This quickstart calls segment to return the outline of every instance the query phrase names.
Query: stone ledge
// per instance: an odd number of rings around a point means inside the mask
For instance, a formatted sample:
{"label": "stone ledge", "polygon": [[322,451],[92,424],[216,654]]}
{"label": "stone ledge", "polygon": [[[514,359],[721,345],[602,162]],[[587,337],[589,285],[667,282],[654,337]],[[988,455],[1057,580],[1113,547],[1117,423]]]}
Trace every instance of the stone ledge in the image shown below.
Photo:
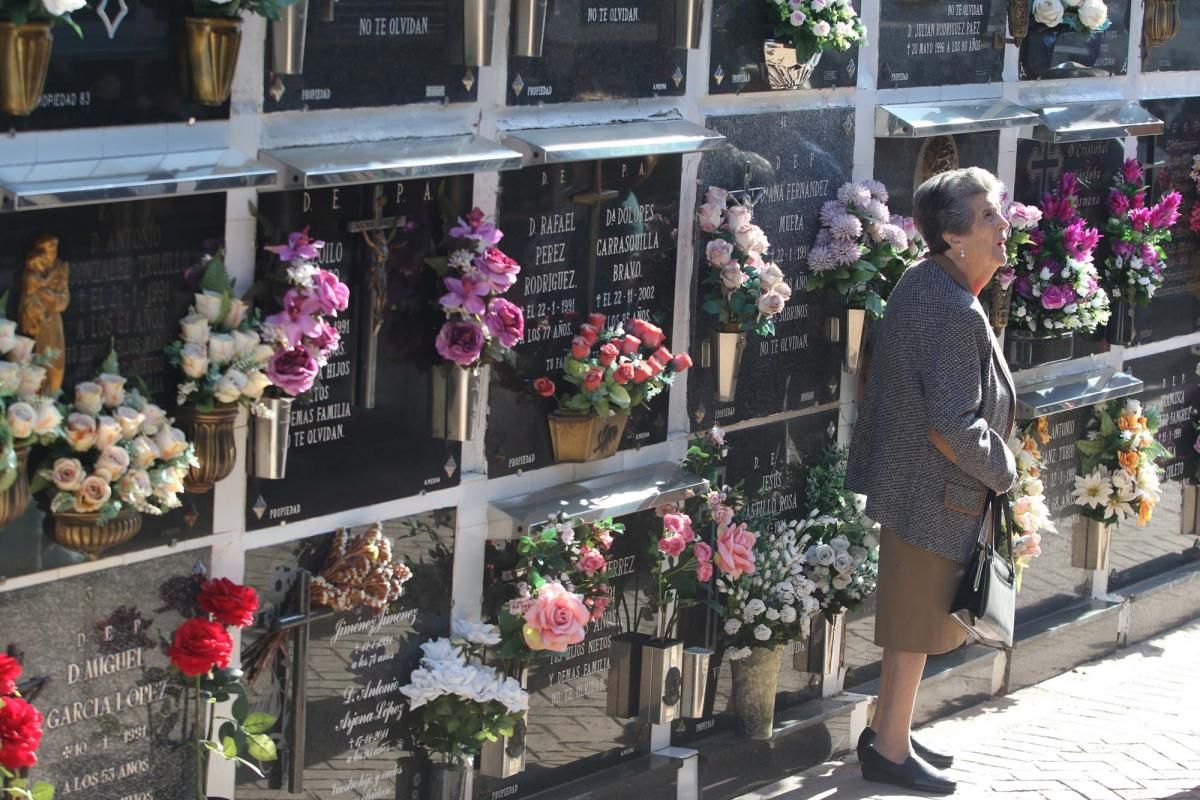
{"label": "stone ledge", "polygon": [[1125,644],[1131,644],[1143,641],[1180,625],[1200,615],[1200,564],[1195,562],[1177,567],[1161,574],[1124,587],[1119,593],[1129,606],[1128,628],[1125,632]]}
{"label": "stone ledge", "polygon": [[678,771],[683,763],[682,759],[650,754],[607,768],[601,769],[572,781],[551,787],[536,793],[524,796],[529,800],[620,800],[639,796],[649,798],[675,798]]}
{"label": "stone ledge", "polygon": [[1004,689],[1005,694],[1027,687],[1069,670],[1079,665],[1116,652],[1121,625],[1122,603],[1097,600],[1085,600],[1050,614],[1019,624],[1016,631],[1014,647],[1010,654]]}

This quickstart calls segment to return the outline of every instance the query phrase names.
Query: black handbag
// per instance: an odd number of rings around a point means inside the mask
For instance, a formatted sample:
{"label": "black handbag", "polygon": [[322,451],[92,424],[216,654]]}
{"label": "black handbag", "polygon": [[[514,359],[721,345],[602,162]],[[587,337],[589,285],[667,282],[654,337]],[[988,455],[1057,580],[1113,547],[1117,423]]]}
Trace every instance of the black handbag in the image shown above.
{"label": "black handbag", "polygon": [[1016,572],[1012,555],[1011,531],[1013,527],[1012,513],[1007,494],[989,492],[977,549],[956,595],[951,611],[952,617],[961,624],[981,643],[989,647],[1012,648],[1015,620],[1016,592]]}

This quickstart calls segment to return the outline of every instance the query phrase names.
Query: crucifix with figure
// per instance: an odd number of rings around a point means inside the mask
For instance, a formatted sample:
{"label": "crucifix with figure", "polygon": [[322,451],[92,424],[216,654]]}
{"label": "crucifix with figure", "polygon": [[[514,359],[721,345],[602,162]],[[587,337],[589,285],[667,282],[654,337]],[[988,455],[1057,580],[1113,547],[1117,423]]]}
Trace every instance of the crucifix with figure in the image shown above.
{"label": "crucifix with figure", "polygon": [[348,229],[351,233],[361,233],[368,249],[367,302],[367,324],[362,327],[366,369],[360,372],[360,382],[356,389],[362,408],[373,409],[376,405],[376,386],[378,374],[379,338],[384,322],[387,305],[387,270],[391,244],[397,233],[406,223],[406,217],[383,217],[383,211],[388,201],[383,184],[375,185],[373,199],[373,217],[369,220],[350,222]]}

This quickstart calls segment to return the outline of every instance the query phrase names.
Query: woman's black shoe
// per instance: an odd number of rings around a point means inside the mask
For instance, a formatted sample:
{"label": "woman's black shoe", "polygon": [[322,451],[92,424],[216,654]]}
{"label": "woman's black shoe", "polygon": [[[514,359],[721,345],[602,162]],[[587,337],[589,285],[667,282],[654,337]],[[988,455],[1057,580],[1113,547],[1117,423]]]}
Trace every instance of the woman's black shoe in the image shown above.
{"label": "woman's black shoe", "polygon": [[895,785],[921,792],[939,795],[949,795],[956,791],[956,782],[946,777],[918,757],[910,755],[903,764],[891,762],[876,751],[872,745],[864,749],[861,765],[862,775],[865,780]]}
{"label": "woman's black shoe", "polygon": [[[910,742],[913,752],[930,765],[940,769],[946,769],[952,767],[954,760],[954,755],[937,752],[925,746],[914,737],[910,737]],[[860,762],[863,760],[865,749],[875,742],[876,732],[869,727],[864,729],[857,743],[857,752]]]}

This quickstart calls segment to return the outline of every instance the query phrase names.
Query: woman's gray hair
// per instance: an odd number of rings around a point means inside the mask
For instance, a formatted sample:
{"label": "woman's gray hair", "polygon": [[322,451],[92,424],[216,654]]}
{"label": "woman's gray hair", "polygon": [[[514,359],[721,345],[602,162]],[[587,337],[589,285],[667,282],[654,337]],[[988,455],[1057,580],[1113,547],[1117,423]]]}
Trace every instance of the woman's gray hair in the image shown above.
{"label": "woman's gray hair", "polygon": [[982,194],[998,201],[1004,190],[1004,185],[991,173],[979,167],[969,167],[945,172],[928,179],[916,189],[913,200],[914,222],[932,254],[943,253],[949,249],[949,243],[943,238],[946,233],[964,234],[969,231],[975,221],[969,202],[972,197]]}

